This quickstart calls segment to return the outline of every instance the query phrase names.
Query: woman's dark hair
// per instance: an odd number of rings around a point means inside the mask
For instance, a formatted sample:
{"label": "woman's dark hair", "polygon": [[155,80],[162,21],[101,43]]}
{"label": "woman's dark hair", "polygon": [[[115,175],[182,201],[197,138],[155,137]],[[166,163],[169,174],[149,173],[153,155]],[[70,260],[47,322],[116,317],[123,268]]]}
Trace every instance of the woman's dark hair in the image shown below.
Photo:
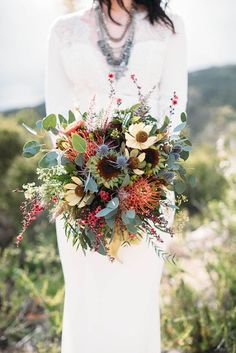
{"label": "woman's dark hair", "polygon": [[[159,23],[162,22],[170,28],[171,28],[174,33],[175,31],[174,25],[172,21],[168,16],[165,11],[166,7],[167,7],[168,1],[165,1],[164,5],[162,0],[134,0],[134,5],[136,6],[140,6],[144,7],[147,11],[147,17],[152,25],[153,24],[157,22]],[[112,17],[111,15],[111,11],[112,1],[110,0],[99,0],[100,6],[101,6],[105,4],[107,6],[108,10],[108,14],[111,19],[114,22],[118,24]],[[123,0],[117,0],[117,2],[121,8],[122,8],[128,13],[129,13],[124,4]]]}

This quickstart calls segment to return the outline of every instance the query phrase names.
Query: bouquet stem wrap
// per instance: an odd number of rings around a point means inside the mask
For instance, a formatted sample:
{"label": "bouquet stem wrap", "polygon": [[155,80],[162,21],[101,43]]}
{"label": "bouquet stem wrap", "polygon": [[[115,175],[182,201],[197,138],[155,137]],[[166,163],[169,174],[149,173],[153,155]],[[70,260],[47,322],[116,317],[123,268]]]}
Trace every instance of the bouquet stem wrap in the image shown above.
{"label": "bouquet stem wrap", "polygon": [[132,238],[128,231],[121,225],[119,221],[117,221],[114,226],[114,230],[113,237],[111,241],[108,245],[108,254],[112,257],[116,259],[117,261],[122,262],[118,255],[119,250],[122,244],[126,242],[130,244],[131,245],[135,244],[139,244],[141,241],[141,237],[137,237],[135,234]]}

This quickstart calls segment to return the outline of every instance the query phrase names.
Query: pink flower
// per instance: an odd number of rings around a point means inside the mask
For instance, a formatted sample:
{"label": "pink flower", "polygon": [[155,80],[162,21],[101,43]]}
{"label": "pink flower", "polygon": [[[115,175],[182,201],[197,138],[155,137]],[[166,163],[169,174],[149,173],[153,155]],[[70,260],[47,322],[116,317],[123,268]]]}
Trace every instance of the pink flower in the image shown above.
{"label": "pink flower", "polygon": [[130,77],[132,80],[135,80],[135,74],[131,74]]}
{"label": "pink flower", "polygon": [[17,236],[17,242],[21,242],[23,240],[23,236],[21,234]]}
{"label": "pink flower", "polygon": [[178,99],[174,98],[172,100],[173,105],[177,105],[178,103]]}
{"label": "pink flower", "polygon": [[117,103],[119,106],[122,102],[122,99],[121,98],[117,98]]}

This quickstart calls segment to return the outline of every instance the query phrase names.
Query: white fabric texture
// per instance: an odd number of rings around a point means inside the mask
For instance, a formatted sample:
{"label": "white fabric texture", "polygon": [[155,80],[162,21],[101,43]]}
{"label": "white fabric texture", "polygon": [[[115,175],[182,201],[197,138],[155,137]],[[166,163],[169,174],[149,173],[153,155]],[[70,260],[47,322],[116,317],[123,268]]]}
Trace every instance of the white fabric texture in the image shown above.
{"label": "white fabric texture", "polygon": [[[163,266],[163,262],[145,241],[130,247],[122,247],[119,252],[119,256],[123,263],[115,262],[111,263],[107,258],[92,252],[85,256],[81,250],[76,251],[71,242],[66,240],[62,220],[58,219],[56,223],[58,243],[65,281],[65,295],[62,342],[61,353],[160,353],[159,289]],[[108,103],[109,87],[107,77],[110,69],[97,45],[96,23],[92,7],[85,10],[62,16],[54,22],[50,30],[46,82],[46,113],[58,113],[67,115],[68,111],[78,105],[82,112],[86,111],[92,98],[96,95],[97,110],[103,107]],[[135,15],[137,23],[134,43],[126,75],[115,83],[117,97],[122,98],[124,107],[137,103],[137,91],[130,77],[131,73],[136,75],[144,93],[150,91],[153,86],[158,85],[149,100],[151,111],[160,122],[169,110],[170,100],[175,90],[179,98],[179,103],[176,107],[173,119],[173,127],[179,123],[179,113],[186,110],[187,92],[187,67],[185,31],[182,20],[177,15],[170,15],[175,24],[176,34],[172,33],[168,28],[159,24],[151,25],[145,17],[145,13],[140,11]],[[173,221],[174,215],[172,211],[168,215],[170,225]],[[164,235],[165,245],[169,242],[169,235]]]}

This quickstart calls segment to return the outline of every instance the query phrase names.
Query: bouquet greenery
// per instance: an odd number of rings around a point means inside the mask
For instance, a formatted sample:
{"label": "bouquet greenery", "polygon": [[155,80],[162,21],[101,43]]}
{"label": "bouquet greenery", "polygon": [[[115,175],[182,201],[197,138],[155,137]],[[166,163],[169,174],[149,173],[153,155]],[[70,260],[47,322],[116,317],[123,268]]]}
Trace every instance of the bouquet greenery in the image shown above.
{"label": "bouquet greenery", "polygon": [[[43,210],[48,211],[52,220],[63,216],[67,238],[72,236],[74,246],[81,247],[86,255],[86,250],[95,251],[112,259],[118,258],[117,254],[120,246],[136,244],[145,236],[152,245],[158,254],[167,255],[161,248],[159,243],[164,241],[159,233],[166,232],[172,236],[173,232],[163,214],[163,208],[178,208],[176,204],[172,204],[167,196],[170,190],[176,191],[179,196],[185,191],[186,173],[181,161],[186,160],[191,150],[191,144],[185,134],[187,121],[186,113],[181,113],[181,123],[172,130],[171,121],[178,99],[175,91],[171,99],[170,114],[164,118],[162,126],[158,126],[157,118],[151,115],[147,101],[152,91],[143,97],[135,75],[130,76],[138,90],[138,103],[126,109],[122,108],[122,100],[116,97],[113,85],[114,75],[109,73],[109,80],[111,89],[109,107],[97,113],[94,108],[95,104],[93,99],[87,112],[80,113],[80,120],[76,119],[75,113],[69,111],[68,117],[51,114],[36,123],[36,130],[24,125],[37,139],[27,142],[23,148],[23,156],[30,158],[41,152],[42,154],[37,171],[39,184],[29,183],[23,186],[25,200],[22,205],[23,219],[22,231],[17,238],[17,245],[21,242],[27,228]],[[56,146],[47,149],[41,138],[45,132],[55,135]]]}

